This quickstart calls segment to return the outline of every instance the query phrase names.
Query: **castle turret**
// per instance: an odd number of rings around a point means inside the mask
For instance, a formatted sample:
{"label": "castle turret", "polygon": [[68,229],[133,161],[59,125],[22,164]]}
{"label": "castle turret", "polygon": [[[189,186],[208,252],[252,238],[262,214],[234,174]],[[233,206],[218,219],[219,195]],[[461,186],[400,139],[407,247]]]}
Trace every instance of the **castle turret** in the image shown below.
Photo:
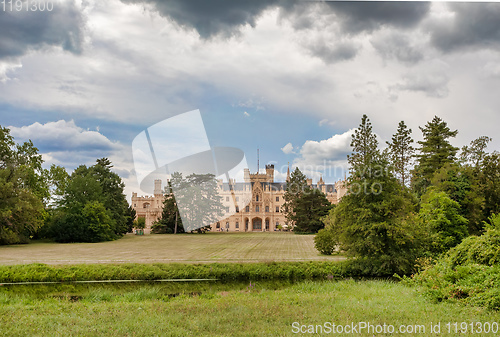
{"label": "castle turret", "polygon": [[161,189],[162,184],[162,180],[160,179],[156,179],[154,182],[154,195],[162,195],[162,187]]}
{"label": "castle turret", "polygon": [[266,171],[267,181],[270,182],[274,182],[274,164],[269,164],[271,165],[266,165]]}

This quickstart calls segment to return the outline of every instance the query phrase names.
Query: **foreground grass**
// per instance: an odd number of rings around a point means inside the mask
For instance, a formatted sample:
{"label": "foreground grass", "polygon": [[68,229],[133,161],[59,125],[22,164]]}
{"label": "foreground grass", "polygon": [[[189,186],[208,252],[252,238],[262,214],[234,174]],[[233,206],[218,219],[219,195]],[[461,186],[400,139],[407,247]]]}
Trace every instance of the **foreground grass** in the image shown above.
{"label": "foreground grass", "polygon": [[[327,322],[344,325],[361,322],[368,322],[374,325],[392,324],[397,328],[401,325],[423,325],[426,331],[415,335],[430,336],[430,325],[441,322],[441,335],[459,335],[454,333],[448,334],[445,328],[446,322],[500,322],[500,313],[483,309],[457,306],[449,303],[429,303],[425,298],[418,296],[413,288],[387,281],[348,281],[302,282],[283,289],[273,290],[258,285],[238,290],[203,292],[194,296],[187,294],[175,297],[166,296],[158,286],[142,286],[130,292],[113,292],[100,289],[88,292],[76,301],[71,296],[41,297],[26,293],[8,292],[0,288],[0,336],[155,336],[293,336],[292,324],[306,325],[321,325]],[[352,335],[368,336],[389,334],[374,334],[365,332]]]}
{"label": "foreground grass", "polygon": [[150,235],[138,236],[130,234],[116,241],[95,243],[73,243],[65,244],[49,242],[35,242],[25,245],[0,246],[0,264],[24,264],[35,263],[58,264],[93,263],[168,263],[172,262],[193,263],[233,262],[292,261],[304,261],[317,260],[328,261],[339,260],[339,256],[321,256],[314,247],[314,235],[296,235],[292,233],[280,232],[265,232],[263,233],[220,233],[165,235]]}

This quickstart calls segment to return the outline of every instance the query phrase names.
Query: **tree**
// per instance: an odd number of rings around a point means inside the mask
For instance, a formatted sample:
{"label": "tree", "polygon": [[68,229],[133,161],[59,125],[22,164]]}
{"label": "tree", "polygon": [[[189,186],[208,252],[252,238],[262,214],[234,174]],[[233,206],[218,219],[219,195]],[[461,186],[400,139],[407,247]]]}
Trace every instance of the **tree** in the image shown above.
{"label": "tree", "polygon": [[460,158],[461,162],[465,164],[465,165],[469,165],[475,168],[479,168],[482,164],[483,160],[486,155],[486,149],[488,145],[492,138],[485,136],[483,136],[471,141],[470,146],[466,146],[462,147],[462,152],[461,150]]}
{"label": "tree", "polygon": [[391,142],[387,142],[389,148],[390,156],[396,177],[400,180],[402,185],[406,186],[410,179],[410,169],[415,150],[412,145],[413,141],[410,135],[411,135],[412,130],[408,129],[404,121],[401,121],[398,126],[397,132],[392,136]]}
{"label": "tree", "polygon": [[422,254],[423,234],[412,222],[415,201],[411,195],[392,174],[386,156],[380,154],[377,145],[376,137],[373,133],[367,117],[363,116],[358,133],[354,133],[351,145],[353,153],[348,159],[351,166],[351,176],[348,181],[349,190],[334,210],[324,220],[326,225],[325,229],[333,233],[334,239],[347,254],[355,258],[354,262],[362,268],[364,273],[375,275],[391,275],[395,273],[408,273],[412,271],[415,259]]}
{"label": "tree", "polygon": [[293,212],[287,215],[287,219],[294,225],[293,228],[294,233],[317,233],[320,229],[324,228],[324,224],[322,220],[328,213],[331,207],[331,203],[327,199],[325,195],[318,189],[307,186],[304,191],[293,200]]}
{"label": "tree", "polygon": [[34,235],[43,224],[46,213],[44,209],[43,199],[49,194],[43,174],[41,155],[38,154],[38,150],[31,141],[16,145],[9,129],[0,126],[0,244],[25,243]]}
{"label": "tree", "polygon": [[482,161],[481,169],[478,175],[480,190],[485,199],[483,213],[483,219],[485,220],[494,214],[500,213],[500,183],[499,185],[500,177],[500,153],[494,151],[493,153],[485,155]]}
{"label": "tree", "polygon": [[213,223],[217,221],[224,215],[223,208],[222,199],[217,190],[217,182],[213,174],[192,174],[183,179],[182,173],[173,173],[171,180],[171,186],[179,212],[182,218],[183,227],[186,232],[203,231]]}
{"label": "tree", "polygon": [[307,180],[306,176],[302,173],[298,167],[290,174],[290,179],[287,183],[285,192],[283,198],[285,202],[281,207],[283,213],[285,214],[286,222],[293,228],[294,225],[293,214],[296,200],[299,199],[306,189],[307,187]]}
{"label": "tree", "polygon": [[366,114],[363,116],[360,124],[353,134],[350,146],[352,147],[353,153],[347,156],[350,169],[351,176],[362,177],[367,173],[366,168],[380,156],[378,149],[378,142],[376,136],[372,131],[372,126]]}
{"label": "tree", "polygon": [[[388,170],[386,174],[378,175],[368,175],[365,179],[355,178],[350,181],[351,187],[349,193],[343,197],[333,212],[326,217],[325,222],[327,224],[325,228],[335,234],[335,241],[340,244],[340,248],[350,256],[354,257],[365,273],[376,275],[391,275],[395,273],[408,273],[412,271],[415,259],[421,255],[423,250],[423,233],[414,224],[412,214],[415,202],[410,194]],[[374,165],[388,165],[381,162],[371,164]],[[355,189],[351,185],[365,186]]]}
{"label": "tree", "polygon": [[457,163],[447,163],[440,170],[436,171],[431,180],[431,186],[438,192],[445,192],[450,198],[458,203],[460,207],[459,210],[460,214],[468,220],[468,234],[479,235],[483,228],[483,221],[486,219],[483,213],[485,202],[484,193],[479,182],[479,173],[481,172],[470,166],[462,166]]}
{"label": "tree", "polygon": [[291,227],[295,233],[316,233],[324,227],[322,220],[332,206],[324,194],[318,189],[313,188],[308,185],[306,176],[301,172],[298,167],[292,172],[283,197],[285,202],[282,206],[282,211],[285,215],[286,221]]}
{"label": "tree", "polygon": [[132,234],[134,226],[134,221],[136,217],[136,210],[131,206],[128,207],[127,216],[127,232]]}
{"label": "tree", "polygon": [[128,231],[130,214],[128,204],[123,193],[124,184],[116,173],[111,171],[112,165],[106,157],[97,160],[95,165],[89,167],[82,165],[73,171],[69,180],[65,184],[64,194],[58,202],[58,209],[54,214],[50,234],[57,242],[94,242],[117,239]]}
{"label": "tree", "polygon": [[448,139],[457,136],[458,130],[452,131],[440,117],[435,116],[432,121],[427,123],[425,127],[419,127],[423,134],[424,141],[418,141],[421,147],[417,156],[418,160],[418,164],[414,171],[414,177],[413,186],[418,195],[422,195],[430,184],[430,181],[434,173],[447,163],[451,163],[455,161],[455,156],[458,149],[450,144]]}
{"label": "tree", "polygon": [[184,233],[184,229],[182,223],[182,219],[179,212],[174,194],[171,187],[171,182],[169,181],[167,190],[165,194],[165,198],[163,204],[163,208],[161,217],[153,224],[152,228],[152,232],[156,234],[171,234]]}
{"label": "tree", "polygon": [[141,230],[143,230],[146,226],[146,222],[144,217],[139,217],[135,220],[134,221],[134,228]]}
{"label": "tree", "polygon": [[328,228],[324,228],[319,230],[314,239],[315,244],[315,248],[322,254],[327,255],[331,255],[334,253],[338,243],[336,241],[336,236],[334,232]]}
{"label": "tree", "polygon": [[429,189],[427,193],[423,196],[423,202],[419,214],[419,216],[428,232],[432,234],[432,242],[431,247],[432,251],[438,254],[442,253],[459,244],[467,235],[467,219],[460,215],[460,205],[449,197],[445,192],[438,192],[433,189]]}

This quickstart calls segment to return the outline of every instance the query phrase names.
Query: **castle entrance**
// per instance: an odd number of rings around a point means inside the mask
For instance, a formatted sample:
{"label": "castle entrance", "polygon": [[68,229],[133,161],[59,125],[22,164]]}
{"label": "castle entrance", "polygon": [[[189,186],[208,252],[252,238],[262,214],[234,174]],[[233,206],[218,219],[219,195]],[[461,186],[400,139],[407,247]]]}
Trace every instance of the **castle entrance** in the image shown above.
{"label": "castle entrance", "polygon": [[252,221],[252,231],[262,231],[262,219],[260,218],[254,218]]}

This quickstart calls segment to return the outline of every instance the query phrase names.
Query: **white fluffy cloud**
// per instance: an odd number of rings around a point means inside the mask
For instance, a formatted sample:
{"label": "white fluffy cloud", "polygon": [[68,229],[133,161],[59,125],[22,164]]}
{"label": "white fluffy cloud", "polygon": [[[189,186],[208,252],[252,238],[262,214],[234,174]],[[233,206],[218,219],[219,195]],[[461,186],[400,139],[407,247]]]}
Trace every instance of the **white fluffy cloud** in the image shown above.
{"label": "white fluffy cloud", "polygon": [[355,129],[351,129],[341,134],[337,134],[327,139],[319,141],[307,140],[300,149],[300,157],[296,158],[294,162],[294,166],[298,167],[309,176],[318,179],[322,172],[329,176],[341,177],[347,172],[347,155],[351,153],[350,142]]}
{"label": "white fluffy cloud", "polygon": [[280,149],[284,152],[282,153],[289,154],[294,153],[294,148],[292,144],[293,143],[288,143],[282,148]]}
{"label": "white fluffy cloud", "polygon": [[22,140],[26,140],[30,139],[38,146],[49,152],[60,151],[66,151],[81,150],[85,151],[100,150],[111,150],[117,147],[117,143],[114,143],[100,133],[96,131],[85,130],[77,126],[73,120],[68,121],[62,120],[55,122],[50,122],[43,124],[36,122],[28,126],[16,127],[12,126],[10,127],[12,135],[17,139]]}

